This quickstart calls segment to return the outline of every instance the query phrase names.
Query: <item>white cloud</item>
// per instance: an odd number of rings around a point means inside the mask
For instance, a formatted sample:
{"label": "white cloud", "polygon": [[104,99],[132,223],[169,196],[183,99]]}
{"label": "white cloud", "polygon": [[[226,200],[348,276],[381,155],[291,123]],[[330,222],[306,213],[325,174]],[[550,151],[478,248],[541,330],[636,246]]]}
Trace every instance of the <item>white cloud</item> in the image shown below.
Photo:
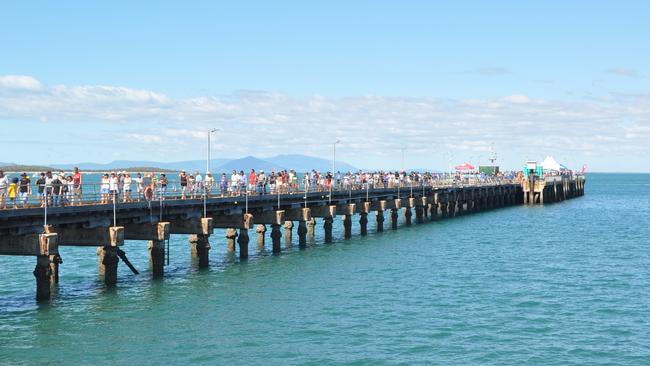
{"label": "white cloud", "polygon": [[0,75],[0,91],[4,89],[11,91],[21,90],[32,91],[37,91],[43,89],[43,85],[36,79],[32,77],[28,76],[14,75]]}
{"label": "white cloud", "polygon": [[91,136],[102,124],[113,127],[118,124],[114,138],[126,137],[129,143],[144,144],[163,144],[174,147],[176,156],[163,158],[182,160],[181,154],[199,151],[204,145],[205,129],[220,128],[221,132],[214,136],[214,146],[223,146],[226,152],[247,152],[261,156],[284,153],[306,153],[329,157],[332,141],[342,137],[341,156],[358,165],[374,156],[376,164],[384,163],[384,157],[402,146],[408,146],[410,151],[429,151],[428,156],[438,159],[442,150],[457,150],[457,157],[482,155],[493,145],[501,151],[507,150],[520,155],[533,156],[557,153],[568,157],[611,155],[620,151],[642,155],[650,153],[647,142],[650,137],[650,95],[609,95],[598,98],[574,101],[543,100],[520,94],[491,98],[466,100],[369,96],[330,98],[321,96],[295,97],[274,93],[244,91],[223,97],[206,96],[178,99],[154,91],[111,86],[48,86],[31,77],[0,76],[0,120],[33,121],[37,123],[76,122],[86,125],[72,130]]}

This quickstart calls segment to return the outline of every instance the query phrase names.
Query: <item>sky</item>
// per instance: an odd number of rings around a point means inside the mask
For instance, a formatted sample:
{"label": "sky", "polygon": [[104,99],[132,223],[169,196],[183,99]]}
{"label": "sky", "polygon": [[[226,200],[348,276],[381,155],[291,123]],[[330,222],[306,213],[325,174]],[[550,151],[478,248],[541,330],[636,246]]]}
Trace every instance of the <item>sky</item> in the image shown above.
{"label": "sky", "polygon": [[333,142],[340,138],[336,158],[363,168],[398,168],[403,148],[407,166],[442,170],[459,163],[486,164],[492,150],[503,168],[521,168],[527,159],[541,160],[548,154],[573,169],[587,164],[589,171],[649,172],[650,136],[650,1],[329,1],[101,1],[3,1],[0,9],[0,162],[39,164],[112,161],[117,159],[167,161],[205,159],[207,129],[221,129],[211,137],[213,158],[262,157],[280,154],[305,154],[331,159]]}

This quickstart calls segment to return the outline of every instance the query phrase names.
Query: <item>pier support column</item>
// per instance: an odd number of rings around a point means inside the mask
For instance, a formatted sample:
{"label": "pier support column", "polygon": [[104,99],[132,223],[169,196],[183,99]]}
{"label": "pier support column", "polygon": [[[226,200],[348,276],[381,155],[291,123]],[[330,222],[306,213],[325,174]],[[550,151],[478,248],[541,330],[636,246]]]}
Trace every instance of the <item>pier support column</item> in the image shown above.
{"label": "pier support column", "polygon": [[57,254],[55,255],[50,255],[49,257],[50,261],[51,279],[51,284],[54,285],[58,284],[59,280],[59,266],[62,262],[62,261],[61,257]]}
{"label": "pier support column", "polygon": [[209,263],[209,251],[211,247],[209,243],[209,235],[203,234],[191,234],[189,237],[189,241],[191,248],[192,255],[198,257],[199,263],[199,268],[203,268],[208,267]]}
{"label": "pier support column", "polygon": [[324,239],[325,243],[331,243],[332,241],[332,236],[333,218],[330,216],[323,218],[324,224],[323,223],[324,231]]}
{"label": "pier support column", "polygon": [[435,220],[439,219],[438,210],[438,205],[437,203],[433,203],[429,205],[430,217],[431,221],[435,221]]}
{"label": "pier support column", "polygon": [[294,225],[292,221],[285,221],[284,225],[285,231],[285,247],[289,249],[292,245],[292,230]]}
{"label": "pier support column", "polygon": [[298,224],[297,232],[299,241],[299,248],[304,248],[306,247],[307,239],[307,235],[308,231],[306,222],[304,221],[299,221]]}
{"label": "pier support column", "polygon": [[117,282],[117,271],[119,259],[117,255],[117,247],[113,246],[105,246],[98,248],[97,252],[99,264],[99,274],[104,276],[104,281],[105,285],[109,287],[114,286]]}
{"label": "pier support column", "polygon": [[281,239],[282,235],[280,229],[280,225],[276,224],[272,224],[271,227],[271,236],[270,234],[272,241],[272,250],[274,254],[277,254],[281,252]]}
{"label": "pier support column", "polygon": [[312,219],[305,222],[307,229],[307,236],[312,240],[314,239],[315,235],[315,229],[316,221],[313,217]]}
{"label": "pier support column", "polygon": [[51,262],[49,256],[45,255],[40,255],[36,257],[36,265],[33,274],[36,280],[36,301],[46,301],[50,300],[51,292],[51,282],[52,272],[50,266]]}
{"label": "pier support column", "polygon": [[406,207],[404,210],[404,217],[405,225],[407,226],[411,226],[412,222],[412,212],[411,207]]}
{"label": "pier support column", "polygon": [[448,206],[449,214],[450,217],[455,217],[456,215],[456,210],[457,202],[455,201],[451,201]]}
{"label": "pier support column", "polygon": [[362,236],[366,236],[368,232],[367,230],[368,218],[367,219],[368,214],[366,212],[362,212],[361,214],[360,212],[360,217],[359,221],[360,227],[360,233]]}
{"label": "pier support column", "polygon": [[256,224],[257,242],[257,246],[259,251],[260,251],[264,250],[265,244],[265,240],[266,226],[262,224],[258,224],[257,226]]}
{"label": "pier support column", "polygon": [[392,210],[391,208],[390,220],[392,230],[393,229],[397,229],[398,225],[398,209],[393,208]]}
{"label": "pier support column", "polygon": [[149,251],[150,261],[152,265],[152,278],[159,278],[164,275],[165,253],[165,242],[162,240],[150,240],[148,243],[148,247]]}
{"label": "pier support column", "polygon": [[377,232],[383,232],[383,226],[385,218],[384,217],[384,211],[379,210],[377,211],[376,212],[376,228]]}
{"label": "pier support column", "polygon": [[344,237],[347,239],[351,238],[352,234],[352,215],[347,214],[345,215],[344,216],[343,222],[344,230]]}
{"label": "pier support column", "polygon": [[249,238],[248,229],[243,228],[239,230],[239,234],[237,240],[238,245],[239,243],[239,256],[240,260],[244,260],[248,258],[248,250]]}
{"label": "pier support column", "polygon": [[235,244],[237,236],[237,230],[234,228],[229,228],[225,230],[227,231],[226,232],[227,252],[234,252],[235,250]]}
{"label": "pier support column", "polygon": [[417,206],[415,207],[416,223],[421,224],[424,222],[424,208],[420,206]]}

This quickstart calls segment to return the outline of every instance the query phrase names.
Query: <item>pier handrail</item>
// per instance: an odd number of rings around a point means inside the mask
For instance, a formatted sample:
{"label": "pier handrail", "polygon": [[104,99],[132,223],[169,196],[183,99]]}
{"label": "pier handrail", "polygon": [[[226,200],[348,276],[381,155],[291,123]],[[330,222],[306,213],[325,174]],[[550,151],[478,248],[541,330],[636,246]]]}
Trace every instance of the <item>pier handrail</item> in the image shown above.
{"label": "pier handrail", "polygon": [[[319,192],[329,195],[330,190],[328,184],[320,184],[314,185],[310,182],[299,178],[296,182],[277,186],[268,182],[264,185],[259,184],[254,187],[249,186],[247,182],[234,187],[229,182],[225,186],[216,181],[209,187],[202,185],[197,185],[185,188],[185,198],[179,181],[175,180],[168,181],[166,187],[160,184],[152,185],[150,191],[145,187],[134,182],[130,186],[130,190],[121,185],[117,185],[117,190],[106,190],[107,183],[84,183],[78,186],[69,183],[40,185],[30,184],[27,195],[16,195],[15,204],[5,199],[6,207],[0,207],[0,209],[18,209],[40,207],[51,207],[89,205],[113,203],[114,197],[117,203],[166,200],[197,199],[221,197],[237,197],[265,195],[278,196],[285,194],[305,195],[307,193]],[[467,178],[462,178],[447,173],[436,176],[420,176],[417,181],[407,174],[405,179],[393,179],[385,181],[382,176],[371,176],[370,180],[366,182],[351,179],[346,183],[342,182],[333,182],[332,192],[343,192],[358,193],[363,190],[368,192],[379,189],[395,189],[404,190],[408,192],[425,187],[442,188],[454,187],[489,186],[513,183],[514,180],[501,177],[487,177],[483,180]],[[150,193],[149,197],[145,197],[146,193]]]}

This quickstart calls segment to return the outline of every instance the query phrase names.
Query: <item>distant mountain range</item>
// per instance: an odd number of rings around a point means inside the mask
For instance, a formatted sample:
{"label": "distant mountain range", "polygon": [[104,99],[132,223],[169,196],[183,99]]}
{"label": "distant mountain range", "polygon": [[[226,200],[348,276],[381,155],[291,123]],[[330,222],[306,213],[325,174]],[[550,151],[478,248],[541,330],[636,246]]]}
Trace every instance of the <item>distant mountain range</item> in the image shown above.
{"label": "distant mountain range", "polygon": [[[252,156],[235,159],[212,159],[210,165],[213,173],[230,172],[234,170],[243,170],[247,172],[251,169],[268,171],[287,169],[293,169],[299,172],[305,172],[314,169],[321,171],[329,171],[332,167],[332,161],[310,156],[294,154],[290,155],[280,155],[262,159]],[[142,168],[156,168],[177,171],[184,169],[189,172],[199,171],[204,172],[206,168],[206,160],[195,160],[172,162],[118,160],[105,164],[86,162],[76,163],[52,164],[47,166],[57,169],[71,170],[76,166],[83,170],[107,171],[114,170],[120,170],[137,167]],[[347,163],[336,161],[336,171],[357,171],[356,167]],[[13,163],[0,163],[0,167],[4,167],[7,170],[20,165]]]}

